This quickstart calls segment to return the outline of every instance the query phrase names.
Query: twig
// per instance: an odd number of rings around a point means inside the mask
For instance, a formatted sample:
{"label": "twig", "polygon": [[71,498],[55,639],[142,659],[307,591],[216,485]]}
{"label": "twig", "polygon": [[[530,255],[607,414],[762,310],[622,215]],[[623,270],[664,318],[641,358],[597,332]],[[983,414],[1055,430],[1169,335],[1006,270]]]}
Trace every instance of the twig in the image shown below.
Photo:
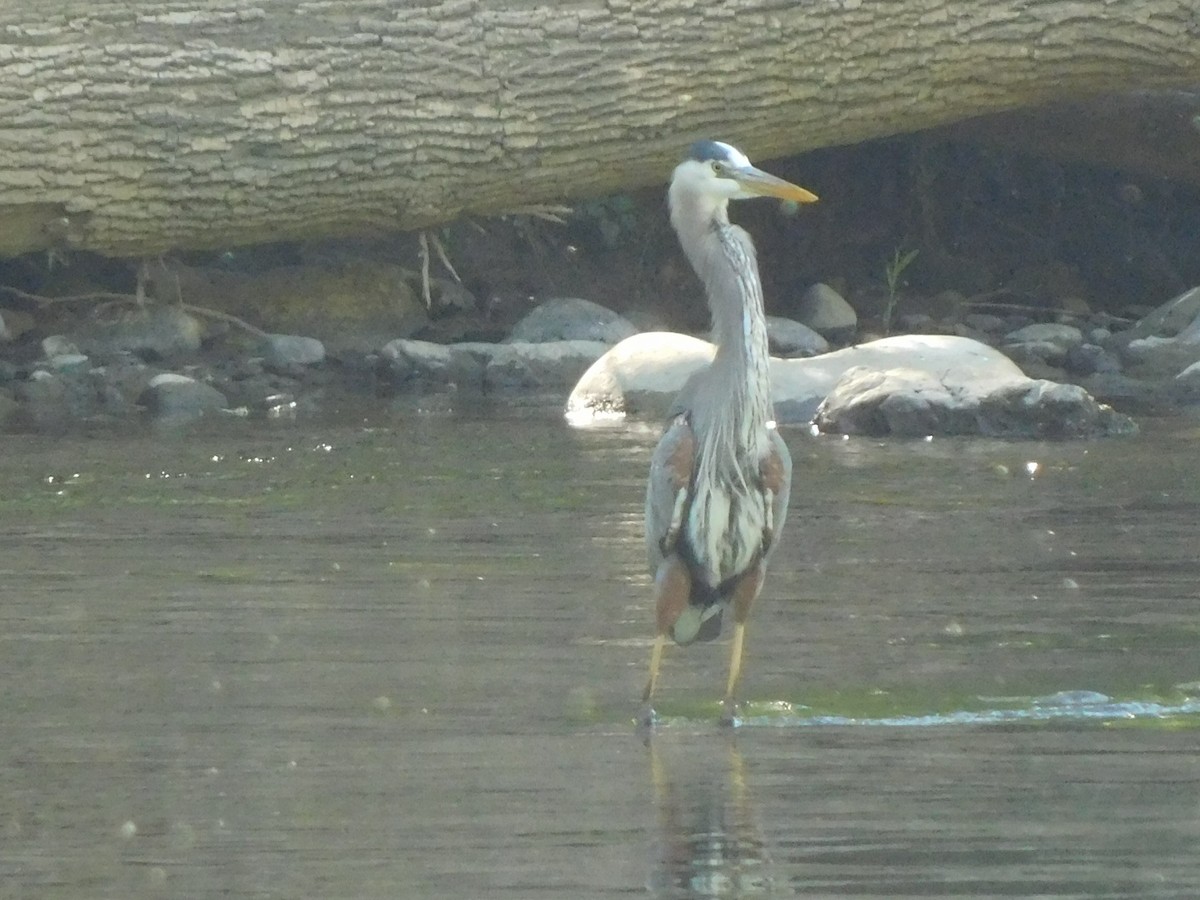
{"label": "twig", "polygon": [[430,234],[434,249],[440,261],[456,282],[461,284],[462,280],[449,259],[443,244],[439,237],[434,233]]}
{"label": "twig", "polygon": [[461,284],[462,280],[452,264],[441,240],[433,231],[421,230],[418,235],[422,282],[422,296],[427,309],[432,309],[430,268],[430,243],[442,265],[457,283]]}
{"label": "twig", "polygon": [[422,295],[427,310],[432,309],[432,301],[430,289],[430,259],[427,232],[423,230],[418,234],[419,256],[421,264],[421,273]]}
{"label": "twig", "polygon": [[565,205],[541,204],[535,204],[507,210],[503,217],[518,216],[525,216],[562,225],[566,225],[566,218],[573,214],[573,208]]}

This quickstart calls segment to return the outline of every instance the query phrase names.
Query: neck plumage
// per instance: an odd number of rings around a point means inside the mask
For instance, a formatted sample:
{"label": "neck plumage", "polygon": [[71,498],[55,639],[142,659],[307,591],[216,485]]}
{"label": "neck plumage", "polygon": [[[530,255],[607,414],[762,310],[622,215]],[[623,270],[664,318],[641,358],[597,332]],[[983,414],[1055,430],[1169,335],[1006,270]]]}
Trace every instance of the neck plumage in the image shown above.
{"label": "neck plumage", "polygon": [[[761,458],[768,445],[767,423],[772,419],[768,346],[762,294],[753,244],[747,232],[728,221],[725,201],[715,202],[694,195],[674,198],[672,219],[688,258],[706,287],[717,351],[702,388],[708,402],[703,410],[693,410],[703,441],[713,447],[745,447]],[[745,461],[737,460],[733,463],[739,470]]]}

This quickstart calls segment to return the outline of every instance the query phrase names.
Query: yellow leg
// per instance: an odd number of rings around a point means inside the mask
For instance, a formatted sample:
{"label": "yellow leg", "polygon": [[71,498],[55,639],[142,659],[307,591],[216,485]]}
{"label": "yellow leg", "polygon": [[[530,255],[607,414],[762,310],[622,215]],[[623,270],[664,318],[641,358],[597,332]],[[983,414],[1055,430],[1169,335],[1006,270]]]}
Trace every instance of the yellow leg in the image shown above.
{"label": "yellow leg", "polygon": [[687,607],[691,589],[691,576],[685,564],[677,555],[672,554],[660,564],[655,581],[656,637],[651,657],[649,676],[643,697],[644,707],[642,722],[648,725],[653,723],[655,716],[651,702],[657,682],[663,649],[667,638],[682,613]]}
{"label": "yellow leg", "polygon": [[741,673],[745,627],[745,622],[736,622],[734,632],[730,660],[729,673],[723,706],[723,722],[732,723],[736,717],[736,702],[735,695]]}
{"label": "yellow leg", "polygon": [[643,696],[643,703],[650,704],[656,686],[665,639],[665,635],[661,633],[657,635],[653,648],[650,661],[648,681]]}

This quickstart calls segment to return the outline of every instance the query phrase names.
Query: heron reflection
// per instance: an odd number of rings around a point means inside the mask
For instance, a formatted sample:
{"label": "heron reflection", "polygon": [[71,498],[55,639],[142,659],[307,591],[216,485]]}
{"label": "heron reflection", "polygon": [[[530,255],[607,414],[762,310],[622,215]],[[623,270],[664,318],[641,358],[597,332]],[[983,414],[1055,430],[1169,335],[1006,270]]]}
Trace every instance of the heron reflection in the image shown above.
{"label": "heron reflection", "polygon": [[773,867],[746,780],[744,759],[732,740],[725,740],[724,752],[696,752],[694,735],[674,753],[668,742],[661,739],[649,742],[648,751],[659,829],[653,872],[647,884],[654,896],[666,898],[747,897],[772,895],[775,891]]}

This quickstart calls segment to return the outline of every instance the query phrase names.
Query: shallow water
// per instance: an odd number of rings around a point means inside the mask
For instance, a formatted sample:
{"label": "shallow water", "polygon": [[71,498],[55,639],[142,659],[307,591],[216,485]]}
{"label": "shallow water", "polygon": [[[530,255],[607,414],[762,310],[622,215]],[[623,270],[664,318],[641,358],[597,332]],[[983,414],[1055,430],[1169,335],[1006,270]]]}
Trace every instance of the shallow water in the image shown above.
{"label": "shallow water", "polygon": [[237,423],[174,435],[3,436],[0,494],[0,898],[196,897],[369,898],[816,896],[1200,897],[1200,581],[1196,428],[1150,424],[1139,438],[1098,443],[886,442],[785,433],[797,465],[792,512],[748,637],[744,725],[730,734],[715,725],[726,660],[723,643],[669,653],[664,666],[659,728],[647,747],[632,727],[649,647],[651,612],[641,544],[641,487],[655,431],[635,426],[572,431],[555,413],[426,415],[412,411],[322,424]]}

